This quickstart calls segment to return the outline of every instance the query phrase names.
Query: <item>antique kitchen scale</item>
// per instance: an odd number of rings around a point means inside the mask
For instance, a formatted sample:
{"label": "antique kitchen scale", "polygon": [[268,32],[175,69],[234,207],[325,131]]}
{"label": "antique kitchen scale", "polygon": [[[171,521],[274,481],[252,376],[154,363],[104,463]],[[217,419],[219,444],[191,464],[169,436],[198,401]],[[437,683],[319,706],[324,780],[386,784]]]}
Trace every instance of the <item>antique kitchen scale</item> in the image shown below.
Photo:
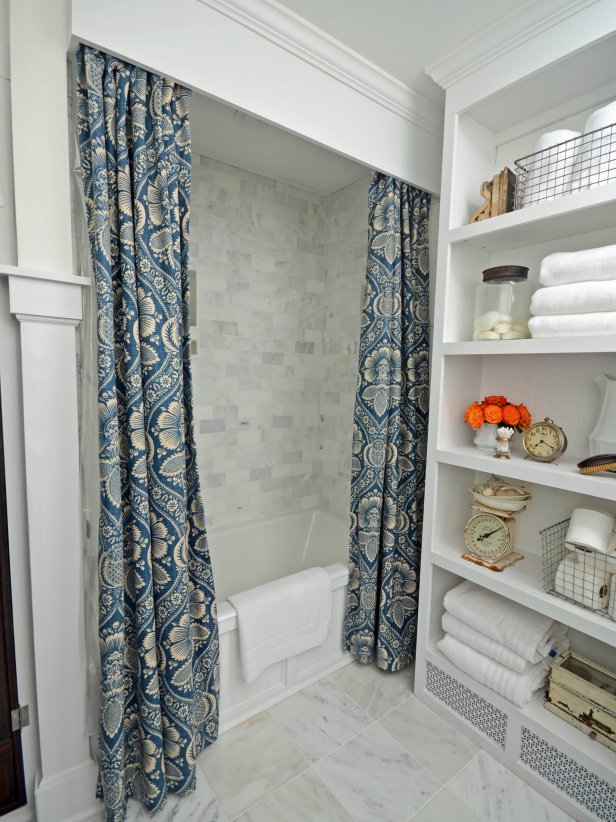
{"label": "antique kitchen scale", "polygon": [[493,475],[485,484],[473,486],[470,490],[474,498],[471,504],[472,514],[467,523],[464,534],[467,550],[463,558],[494,571],[500,571],[522,559],[523,555],[515,550],[515,538],[516,516],[526,509],[526,502],[532,498],[526,486],[507,484]]}

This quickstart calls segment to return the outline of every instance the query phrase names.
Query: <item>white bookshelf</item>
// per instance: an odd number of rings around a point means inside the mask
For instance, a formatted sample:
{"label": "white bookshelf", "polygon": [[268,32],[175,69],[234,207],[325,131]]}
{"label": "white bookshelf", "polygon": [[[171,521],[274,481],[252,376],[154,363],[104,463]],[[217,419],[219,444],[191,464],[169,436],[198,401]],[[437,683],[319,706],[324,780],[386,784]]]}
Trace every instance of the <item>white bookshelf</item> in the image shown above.
{"label": "white bookshelf", "polygon": [[[438,651],[444,594],[465,578],[570,626],[572,648],[616,671],[616,621],[544,592],[539,530],[567,517],[576,505],[593,505],[616,513],[616,474],[580,475],[576,462],[588,455],[587,440],[599,410],[600,396],[592,377],[602,372],[616,376],[616,336],[487,342],[472,342],[474,292],[484,268],[505,263],[529,265],[529,277],[536,281],[540,260],[552,251],[581,249],[616,243],[616,185],[608,185],[469,225],[468,217],[480,205],[479,184],[519,157],[531,152],[538,135],[559,126],[581,128],[589,111],[616,97],[616,62],[605,55],[616,53],[616,13],[605,15],[600,36],[595,16],[583,4],[554,32],[544,30],[512,48],[506,56],[466,74],[447,90],[443,171],[436,284],[431,398],[415,693],[577,820],[616,819],[616,754],[544,709],[542,697],[521,710],[461,672]],[[498,574],[461,559],[465,548],[463,535],[472,499],[467,488],[492,474],[528,484],[534,497],[519,518],[516,543],[525,560]],[[525,402],[537,421],[548,415],[564,428],[570,442],[566,454],[554,465],[524,460],[519,434],[512,459],[504,463],[472,446],[473,431],[462,421],[465,407],[487,394],[505,394],[515,403]],[[572,78],[570,96],[565,100],[559,78]],[[505,79],[500,89],[496,79],[500,70]],[[599,784],[602,800],[593,793]]]}

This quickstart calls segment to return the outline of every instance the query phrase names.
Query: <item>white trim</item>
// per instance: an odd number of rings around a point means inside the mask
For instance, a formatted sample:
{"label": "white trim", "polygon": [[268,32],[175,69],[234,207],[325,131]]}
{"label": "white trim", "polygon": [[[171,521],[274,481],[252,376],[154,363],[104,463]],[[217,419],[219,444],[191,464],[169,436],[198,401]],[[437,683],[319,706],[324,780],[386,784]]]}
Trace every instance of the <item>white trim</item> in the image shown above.
{"label": "white trim", "polygon": [[15,313],[15,316],[20,323],[28,322],[35,323],[58,325],[67,325],[78,326],[81,320],[79,319],[61,318],[45,315],[39,315]]}
{"label": "white trim", "polygon": [[273,0],[197,0],[201,3],[226,16],[371,100],[426,131],[438,137],[442,137],[443,110],[439,104],[433,102],[326,33]]}
{"label": "white trim", "polygon": [[21,277],[33,279],[40,279],[65,284],[84,286],[91,286],[91,281],[89,278],[67,274],[60,274],[48,271],[4,264],[0,263],[0,276]]}
{"label": "white trim", "polygon": [[598,1],[599,0],[574,0],[563,6],[562,0],[531,0],[523,5],[519,6],[496,22],[485,28],[443,57],[427,66],[425,70],[426,74],[442,87],[446,89],[543,32]]}

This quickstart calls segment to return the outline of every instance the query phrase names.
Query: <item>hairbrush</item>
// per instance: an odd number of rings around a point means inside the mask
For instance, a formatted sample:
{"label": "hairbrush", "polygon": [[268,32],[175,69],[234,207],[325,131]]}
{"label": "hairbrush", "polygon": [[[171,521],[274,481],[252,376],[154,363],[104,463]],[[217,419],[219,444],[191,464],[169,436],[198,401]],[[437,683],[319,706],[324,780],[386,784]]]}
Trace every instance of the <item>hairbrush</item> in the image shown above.
{"label": "hairbrush", "polygon": [[616,454],[600,454],[585,459],[577,464],[577,465],[581,474],[589,474],[606,471],[616,473]]}

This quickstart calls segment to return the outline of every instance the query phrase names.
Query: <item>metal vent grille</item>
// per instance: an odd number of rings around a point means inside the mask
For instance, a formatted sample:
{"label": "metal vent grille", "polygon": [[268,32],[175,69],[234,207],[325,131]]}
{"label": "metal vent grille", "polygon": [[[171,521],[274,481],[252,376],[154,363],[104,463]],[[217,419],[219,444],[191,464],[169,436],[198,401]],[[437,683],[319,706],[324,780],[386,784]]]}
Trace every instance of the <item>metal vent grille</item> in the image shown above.
{"label": "metal vent grille", "polygon": [[616,819],[616,788],[526,728],[522,728],[520,761],[527,767],[540,775],[560,791],[568,796],[601,820],[612,822]]}
{"label": "metal vent grille", "polygon": [[426,687],[428,691],[484,734],[504,750],[507,732],[507,715],[487,701],[463,685],[436,666],[427,661]]}

